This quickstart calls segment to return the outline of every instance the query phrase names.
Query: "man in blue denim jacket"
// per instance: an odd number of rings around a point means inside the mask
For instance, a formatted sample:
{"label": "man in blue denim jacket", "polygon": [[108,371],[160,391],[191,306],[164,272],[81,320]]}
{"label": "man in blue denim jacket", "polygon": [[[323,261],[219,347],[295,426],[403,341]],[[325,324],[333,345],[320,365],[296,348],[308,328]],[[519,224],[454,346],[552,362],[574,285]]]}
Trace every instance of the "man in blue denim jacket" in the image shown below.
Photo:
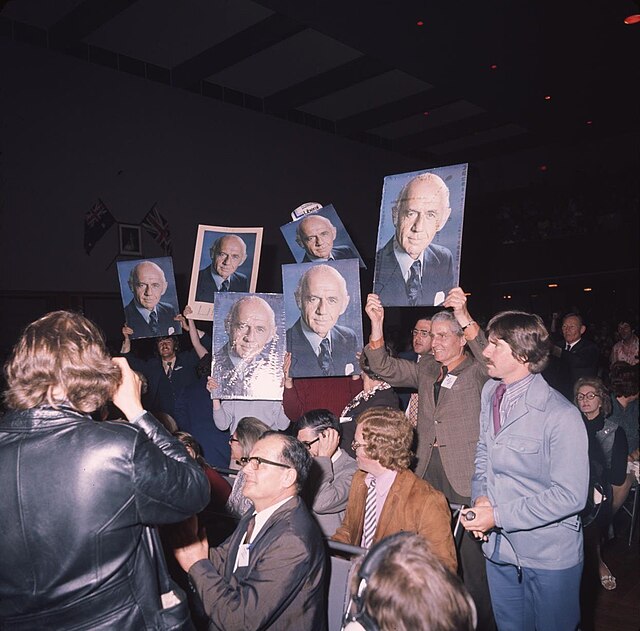
{"label": "man in blue denim jacket", "polygon": [[583,561],[582,530],[579,514],[586,502],[589,476],[587,435],[578,410],[546,383],[540,373],[547,363],[549,350],[548,332],[539,316],[510,310],[494,316],[487,327],[488,345],[483,354],[487,360],[489,375],[497,380],[486,382],[482,394],[479,438],[472,484],[473,508],[465,512],[464,527],[486,542],[484,546],[490,592],[496,621],[500,631],[567,631],[577,628],[580,620],[579,592]]}

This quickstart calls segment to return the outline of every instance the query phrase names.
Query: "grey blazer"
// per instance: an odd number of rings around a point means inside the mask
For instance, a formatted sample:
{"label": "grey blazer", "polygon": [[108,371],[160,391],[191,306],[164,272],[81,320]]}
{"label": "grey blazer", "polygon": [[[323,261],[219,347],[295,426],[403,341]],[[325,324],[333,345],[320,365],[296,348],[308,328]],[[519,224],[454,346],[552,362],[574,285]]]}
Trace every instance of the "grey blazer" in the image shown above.
{"label": "grey blazer", "polygon": [[260,531],[251,546],[248,566],[233,571],[239,546],[243,540],[252,511],[248,511],[242,518],[233,534],[220,546],[210,550],[209,558],[197,562],[189,569],[189,577],[199,596],[209,619],[209,629],[226,631],[245,630],[259,631],[266,629],[277,631],[304,629],[326,631],[325,569],[326,559],[324,541],[316,523],[300,498],[294,497],[276,510]]}
{"label": "grey blazer", "polygon": [[[583,558],[582,529],[579,513],[586,504],[589,476],[588,441],[585,427],[578,409],[548,385],[541,375],[536,375],[526,392],[511,411],[498,434],[494,434],[492,415],[492,396],[499,382],[493,380],[485,385],[482,394],[481,428],[472,487],[473,498],[487,496],[494,507],[496,525],[506,532],[522,566],[547,570],[560,570],[576,566]],[[505,562],[516,563],[512,547],[493,531],[484,550],[488,557]]]}
{"label": "grey blazer", "polygon": [[433,385],[440,373],[441,365],[430,355],[425,356],[418,363],[408,360],[391,357],[384,348],[373,350],[367,345],[364,350],[370,362],[371,368],[393,386],[417,388],[419,393],[419,406],[415,473],[420,477],[424,476],[432,454],[434,439],[438,441],[441,460],[449,482],[457,493],[466,498],[471,498],[471,481],[474,471],[474,461],[479,433],[480,399],[482,388],[488,378],[484,361],[478,360],[487,344],[486,336],[481,330],[475,339],[467,343],[475,357],[467,356],[462,363],[450,373],[457,377],[451,389],[441,388],[437,406],[434,399]]}

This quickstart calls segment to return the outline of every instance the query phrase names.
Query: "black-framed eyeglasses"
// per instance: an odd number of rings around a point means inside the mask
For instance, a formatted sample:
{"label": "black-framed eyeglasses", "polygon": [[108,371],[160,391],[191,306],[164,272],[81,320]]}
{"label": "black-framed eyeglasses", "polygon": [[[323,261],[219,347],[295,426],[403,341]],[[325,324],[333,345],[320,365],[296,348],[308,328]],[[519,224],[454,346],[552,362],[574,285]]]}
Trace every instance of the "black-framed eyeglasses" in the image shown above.
{"label": "black-framed eyeglasses", "polygon": [[362,447],[366,447],[367,446],[363,443],[360,443],[354,440],[351,444],[351,447],[354,452],[356,452],[358,448]]}
{"label": "black-framed eyeglasses", "polygon": [[284,468],[293,468],[289,465],[285,464],[268,460],[260,457],[252,456],[254,457],[243,457],[236,461],[237,464],[243,466],[250,465],[252,469],[256,470],[263,464],[267,464]]}
{"label": "black-framed eyeglasses", "polygon": [[580,393],[576,395],[576,400],[578,401],[582,401],[585,399],[589,400],[593,400],[595,398],[600,396],[600,395],[594,392],[589,392],[585,394],[581,393]]}
{"label": "black-framed eyeglasses", "polygon": [[308,449],[310,449],[312,445],[320,440],[320,435],[313,440],[309,441],[301,441],[304,446]]}
{"label": "black-framed eyeglasses", "polygon": [[234,437],[230,437],[228,441],[228,442],[230,445],[234,442],[236,442],[240,443],[240,440]]}
{"label": "black-framed eyeglasses", "polygon": [[425,338],[429,337],[430,333],[430,332],[426,330],[412,329],[411,332],[413,337],[419,336],[423,338]]}

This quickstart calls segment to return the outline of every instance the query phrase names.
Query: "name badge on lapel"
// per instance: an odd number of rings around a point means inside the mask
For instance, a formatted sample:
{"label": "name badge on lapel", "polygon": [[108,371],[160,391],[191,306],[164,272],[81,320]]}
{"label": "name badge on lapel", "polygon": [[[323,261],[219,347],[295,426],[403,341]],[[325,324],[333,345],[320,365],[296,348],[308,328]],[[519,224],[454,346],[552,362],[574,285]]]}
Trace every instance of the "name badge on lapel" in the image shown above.
{"label": "name badge on lapel", "polygon": [[453,386],[458,377],[455,375],[451,374],[447,374],[443,380],[441,386],[450,390]]}

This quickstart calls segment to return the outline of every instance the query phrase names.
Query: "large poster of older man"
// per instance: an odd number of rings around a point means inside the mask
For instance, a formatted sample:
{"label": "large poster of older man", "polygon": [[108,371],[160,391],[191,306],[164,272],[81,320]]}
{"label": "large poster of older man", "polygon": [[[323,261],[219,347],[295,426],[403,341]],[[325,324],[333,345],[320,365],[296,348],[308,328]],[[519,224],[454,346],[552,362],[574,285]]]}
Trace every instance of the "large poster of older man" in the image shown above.
{"label": "large poster of older man", "polygon": [[281,400],[283,391],[283,364],[285,348],[285,328],[283,296],[279,294],[258,294],[225,292],[216,297],[213,325],[213,355],[212,374],[217,386],[212,394],[213,398],[230,399],[248,399]]}
{"label": "large poster of older man", "polygon": [[294,257],[297,262],[324,262],[331,260],[358,259],[361,267],[365,267],[364,263],[333,205],[327,205],[296,220],[281,226],[281,231]]}
{"label": "large poster of older man", "polygon": [[256,287],[263,231],[262,227],[248,228],[232,228],[219,226],[199,225],[194,255],[188,303],[192,310],[195,319],[212,321],[213,317],[213,302],[217,293],[234,292],[254,292]]}
{"label": "large poster of older man", "polygon": [[363,346],[359,275],[359,263],[357,259],[324,262],[282,265],[285,303],[287,350],[292,353],[290,377],[343,376],[360,373],[357,355]]}
{"label": "large poster of older man", "polygon": [[133,330],[132,339],[166,336],[183,333],[180,323],[173,318],[180,313],[178,303],[172,257],[160,257],[160,258],[119,261],[117,266],[126,324]]}
{"label": "large poster of older man", "polygon": [[384,306],[437,306],[443,302],[448,291],[459,284],[464,205],[468,164],[456,165],[384,177],[374,277],[374,290]]}

